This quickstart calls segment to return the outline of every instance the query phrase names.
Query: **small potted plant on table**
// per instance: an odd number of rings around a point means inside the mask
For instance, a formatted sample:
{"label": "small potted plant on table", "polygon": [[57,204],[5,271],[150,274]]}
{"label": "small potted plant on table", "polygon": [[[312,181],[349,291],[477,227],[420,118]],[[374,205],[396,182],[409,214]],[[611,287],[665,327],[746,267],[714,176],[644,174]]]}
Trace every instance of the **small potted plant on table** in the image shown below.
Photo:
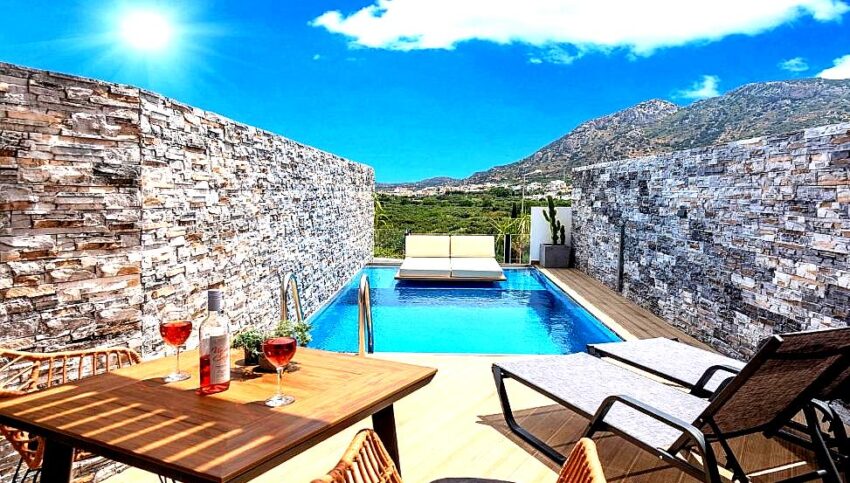
{"label": "small potted plant on table", "polygon": [[272,337],[293,337],[302,348],[307,346],[311,340],[310,331],[313,325],[306,321],[296,322],[282,320],[271,333],[263,332],[255,328],[250,327],[242,331],[233,338],[232,348],[242,348],[244,353],[244,366],[257,365],[259,370],[266,372],[275,372],[275,367],[263,356],[262,345],[265,340]]}
{"label": "small potted plant on table", "polygon": [[540,265],[545,268],[563,268],[568,266],[569,258],[569,246],[565,244],[566,238],[565,227],[557,218],[557,211],[555,207],[554,200],[551,196],[547,196],[548,210],[543,212],[544,218],[549,224],[552,244],[540,244]]}
{"label": "small potted plant on table", "polygon": [[232,348],[242,348],[244,355],[244,365],[258,365],[260,356],[262,356],[262,344],[265,339],[265,334],[257,329],[250,327],[237,334],[232,343]]}

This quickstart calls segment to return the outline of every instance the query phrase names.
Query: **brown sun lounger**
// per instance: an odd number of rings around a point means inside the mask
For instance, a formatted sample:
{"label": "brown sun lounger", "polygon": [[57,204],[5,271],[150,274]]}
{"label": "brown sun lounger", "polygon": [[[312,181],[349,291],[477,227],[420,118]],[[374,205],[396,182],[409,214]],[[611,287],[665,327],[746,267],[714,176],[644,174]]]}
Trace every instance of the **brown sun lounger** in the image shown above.
{"label": "brown sun lounger", "polygon": [[[693,395],[585,353],[501,362],[493,365],[493,374],[507,424],[514,433],[555,461],[563,463],[563,455],[517,424],[511,410],[504,379],[511,378],[541,393],[590,420],[585,435],[589,437],[600,431],[611,431],[698,479],[712,483],[721,482],[716,457],[711,443],[718,442],[725,457],[724,467],[730,470],[738,481],[749,481],[728,442],[731,438],[758,433],[774,438],[798,412],[804,414],[809,438],[817,458],[817,470],[803,477],[797,476],[791,481],[806,481],[819,478],[832,483],[841,483],[839,466],[825,441],[812,400],[831,400],[848,391],[850,367],[850,328],[777,335],[766,340],[756,355],[729,381],[724,384],[709,398]],[[687,456],[691,451],[699,454],[701,464]]]}

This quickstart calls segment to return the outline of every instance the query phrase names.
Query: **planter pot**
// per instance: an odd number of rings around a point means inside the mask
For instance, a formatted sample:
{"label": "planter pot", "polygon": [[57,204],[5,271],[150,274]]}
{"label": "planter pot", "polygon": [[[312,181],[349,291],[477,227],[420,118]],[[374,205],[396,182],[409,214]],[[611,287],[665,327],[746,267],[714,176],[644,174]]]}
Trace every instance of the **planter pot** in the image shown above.
{"label": "planter pot", "polygon": [[568,267],[569,262],[570,246],[565,244],[561,245],[547,244],[540,244],[540,265],[544,268],[564,268]]}
{"label": "planter pot", "polygon": [[253,365],[259,365],[259,360],[258,356],[254,354],[251,350],[243,347],[243,355],[244,365],[248,366]]}
{"label": "planter pot", "polygon": [[274,365],[271,364],[265,356],[261,354],[259,357],[259,363],[255,370],[255,371],[262,372],[275,373],[276,369]]}

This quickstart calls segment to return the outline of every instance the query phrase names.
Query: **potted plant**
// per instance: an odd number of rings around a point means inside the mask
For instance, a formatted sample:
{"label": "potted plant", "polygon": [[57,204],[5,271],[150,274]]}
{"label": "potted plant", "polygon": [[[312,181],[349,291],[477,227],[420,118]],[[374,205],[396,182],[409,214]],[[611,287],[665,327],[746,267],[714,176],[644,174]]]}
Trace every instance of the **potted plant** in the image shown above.
{"label": "potted plant", "polygon": [[[288,320],[282,320],[271,333],[266,335],[263,339],[271,337],[293,337],[301,347],[306,347],[311,340],[310,331],[313,325],[307,321],[295,322]],[[260,349],[259,366],[260,370],[266,372],[276,372],[275,367],[267,360]]]}
{"label": "potted plant", "polygon": [[233,339],[232,344],[232,348],[242,348],[244,355],[244,365],[255,365],[259,364],[259,359],[262,354],[262,344],[266,337],[264,333],[252,327],[239,332]]}
{"label": "potted plant", "polygon": [[295,322],[283,319],[272,332],[264,332],[252,327],[243,330],[234,337],[232,344],[232,348],[242,348],[244,353],[244,366],[257,365],[261,371],[273,372],[277,371],[273,365],[267,361],[263,353],[262,345],[265,340],[272,337],[294,337],[300,346],[305,347],[311,340],[310,331],[313,325],[307,321]]}
{"label": "potted plant", "polygon": [[273,332],[273,337],[292,337],[296,339],[299,346],[306,347],[312,339],[310,333],[313,325],[307,321],[294,322],[289,320],[282,320],[277,326]]}
{"label": "potted plant", "polygon": [[554,200],[551,196],[547,196],[548,210],[543,212],[544,218],[549,224],[552,244],[546,244],[544,243],[540,245],[540,265],[545,268],[563,268],[568,266],[569,258],[569,246],[565,244],[566,238],[565,227],[557,219],[557,211],[555,207]]}

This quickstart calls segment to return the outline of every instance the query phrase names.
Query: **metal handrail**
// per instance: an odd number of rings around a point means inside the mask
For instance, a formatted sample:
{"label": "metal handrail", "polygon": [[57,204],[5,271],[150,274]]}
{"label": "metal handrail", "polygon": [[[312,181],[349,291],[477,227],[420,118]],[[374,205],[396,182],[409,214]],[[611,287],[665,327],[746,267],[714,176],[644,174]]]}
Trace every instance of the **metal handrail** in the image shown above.
{"label": "metal handrail", "polygon": [[280,301],[281,305],[280,312],[281,321],[290,320],[288,314],[288,296],[290,289],[292,290],[293,303],[295,310],[295,315],[297,318],[297,322],[302,323],[304,319],[304,315],[301,305],[297,279],[293,273],[288,272],[281,278],[280,291]]}
{"label": "metal handrail", "polygon": [[360,281],[358,295],[358,356],[365,356],[365,353],[374,353],[374,339],[372,317],[370,297],[370,286],[367,274],[362,274]]}

